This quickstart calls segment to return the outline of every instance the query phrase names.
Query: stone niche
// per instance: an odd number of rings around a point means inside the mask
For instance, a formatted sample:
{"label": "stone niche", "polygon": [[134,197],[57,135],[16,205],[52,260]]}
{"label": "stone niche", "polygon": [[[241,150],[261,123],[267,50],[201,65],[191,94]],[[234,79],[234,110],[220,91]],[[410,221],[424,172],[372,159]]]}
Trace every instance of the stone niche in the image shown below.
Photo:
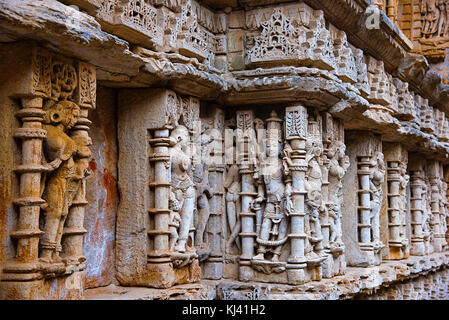
{"label": "stone niche", "polygon": [[0,298],[7,299],[79,299],[83,297],[83,279],[86,259],[82,252],[83,246],[85,208],[89,204],[86,200],[86,178],[90,175],[89,164],[91,139],[88,134],[89,126],[88,111],[95,108],[96,96],[96,70],[89,64],[58,55],[37,46],[22,44],[10,44],[1,46],[2,58],[2,75],[8,75],[8,79],[2,87],[1,98],[6,109],[5,116],[7,120],[1,125],[7,139],[2,139],[2,148],[9,148],[7,154],[14,155],[9,163],[2,167],[4,177],[11,177],[10,181],[3,180],[1,184],[6,193],[5,205],[10,204],[2,213],[7,232],[2,238],[5,244],[4,258],[0,286]]}

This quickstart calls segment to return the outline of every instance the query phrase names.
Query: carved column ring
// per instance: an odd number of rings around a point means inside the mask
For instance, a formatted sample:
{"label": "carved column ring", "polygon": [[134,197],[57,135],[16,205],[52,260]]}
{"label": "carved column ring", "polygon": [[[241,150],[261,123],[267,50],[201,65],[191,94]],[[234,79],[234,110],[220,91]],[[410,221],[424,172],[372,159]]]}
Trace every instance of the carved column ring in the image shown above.
{"label": "carved column ring", "polygon": [[35,108],[24,108],[15,113],[16,117],[21,118],[25,118],[29,117],[34,118],[38,118],[38,121],[42,121],[43,117],[45,116],[46,112],[41,109]]}
{"label": "carved column ring", "polygon": [[47,131],[43,129],[33,128],[17,128],[14,133],[14,137],[16,138],[25,139],[37,138],[38,139],[45,139],[47,136]]}

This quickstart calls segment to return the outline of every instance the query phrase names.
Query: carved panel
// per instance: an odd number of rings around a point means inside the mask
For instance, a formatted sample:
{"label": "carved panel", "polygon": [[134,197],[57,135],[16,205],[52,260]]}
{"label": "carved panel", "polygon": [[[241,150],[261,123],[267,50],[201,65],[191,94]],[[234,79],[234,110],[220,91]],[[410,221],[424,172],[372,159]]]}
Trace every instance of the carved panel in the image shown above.
{"label": "carved panel", "polygon": [[[68,288],[58,285],[54,277],[64,277],[73,273],[72,279],[81,279],[85,258],[82,253],[83,243],[83,236],[86,231],[83,227],[85,208],[88,204],[85,197],[85,180],[91,173],[88,166],[88,160],[91,155],[89,148],[91,140],[88,134],[90,122],[87,118],[89,108],[95,108],[96,75],[94,67],[36,47],[31,49],[29,65],[33,80],[28,92],[22,92],[22,109],[16,114],[22,123],[22,127],[15,130],[15,137],[22,140],[22,163],[16,167],[16,172],[20,177],[20,193],[14,201],[18,208],[17,226],[10,236],[17,240],[15,258],[7,263],[2,277],[7,286],[0,289],[7,295],[12,293],[32,297],[45,297],[44,281],[48,281],[48,285],[55,286],[56,295],[73,295],[74,299],[82,297],[83,288],[81,282],[74,285],[72,294]],[[37,286],[34,281],[43,281]]]}
{"label": "carved panel", "polygon": [[147,0],[132,0],[128,1],[116,0],[101,0],[101,4],[97,14],[100,22],[105,30],[116,34],[125,39],[138,44],[152,48],[163,45],[163,30],[158,21],[159,14],[156,8],[150,5]]}
{"label": "carved panel", "polygon": [[333,70],[335,67],[334,55],[332,45],[332,39],[329,30],[326,30],[324,16],[322,11],[315,11],[303,3],[296,5],[287,5],[280,8],[272,9],[263,9],[250,11],[246,13],[246,21],[247,27],[250,31],[246,35],[246,64],[251,65],[258,65],[262,63],[269,64],[279,64],[288,62],[294,65],[302,65],[316,67],[327,70]]}

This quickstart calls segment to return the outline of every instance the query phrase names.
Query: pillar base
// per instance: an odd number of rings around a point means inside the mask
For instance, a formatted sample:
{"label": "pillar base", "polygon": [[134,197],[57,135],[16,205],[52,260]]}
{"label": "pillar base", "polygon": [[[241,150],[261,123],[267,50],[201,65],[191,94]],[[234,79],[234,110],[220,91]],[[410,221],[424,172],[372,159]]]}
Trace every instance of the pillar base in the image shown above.
{"label": "pillar base", "polygon": [[380,265],[382,261],[382,257],[381,250],[384,246],[377,246],[376,248],[376,245],[372,243],[367,243],[369,244],[360,244],[361,250],[362,260],[357,266],[367,267],[376,266]]}
{"label": "pillar base", "polygon": [[[254,275],[255,271],[248,265],[240,265],[239,268],[239,280],[242,281],[254,281]],[[248,263],[249,265],[249,262]]]}
{"label": "pillar base", "polygon": [[424,242],[414,242],[416,243],[412,243],[410,250],[410,254],[416,256],[424,256],[425,254],[425,246]]}
{"label": "pillar base", "polygon": [[76,271],[69,275],[66,275],[53,278],[28,281],[13,281],[3,280],[0,284],[0,300],[82,300],[84,292],[83,284],[84,280],[84,271]]}
{"label": "pillar base", "polygon": [[306,282],[305,271],[305,267],[306,266],[302,267],[298,265],[288,265],[287,268],[287,274],[288,282],[289,284],[298,285],[304,284]]}
{"label": "pillar base", "polygon": [[206,261],[203,265],[203,272],[202,277],[203,279],[218,280],[222,278],[223,277],[224,269],[223,262],[217,262]]}
{"label": "pillar base", "polygon": [[408,258],[409,255],[406,247],[404,246],[390,246],[388,249],[388,253],[386,257],[384,258],[387,260],[400,260]]}
{"label": "pillar base", "polygon": [[145,285],[149,287],[158,288],[167,288],[171,287],[175,285],[182,284],[194,283],[200,281],[201,277],[201,271],[198,260],[196,258],[192,263],[183,267],[179,268],[174,268],[172,262],[162,263],[147,263],[148,280]]}
{"label": "pillar base", "polygon": [[333,254],[331,253],[333,252],[328,252],[328,256],[327,256],[326,260],[323,261],[322,266],[322,278],[332,278],[339,275],[343,275],[345,273],[346,269],[346,262],[345,257],[343,253]]}

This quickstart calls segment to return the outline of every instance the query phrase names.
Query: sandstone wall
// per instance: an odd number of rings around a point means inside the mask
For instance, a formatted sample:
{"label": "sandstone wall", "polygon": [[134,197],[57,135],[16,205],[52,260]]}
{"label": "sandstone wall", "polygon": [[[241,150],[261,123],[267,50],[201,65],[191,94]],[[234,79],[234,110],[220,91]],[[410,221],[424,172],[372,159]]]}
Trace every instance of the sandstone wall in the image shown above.
{"label": "sandstone wall", "polygon": [[101,87],[97,91],[97,108],[92,113],[90,118],[93,123],[90,132],[93,142],[92,149],[92,157],[89,164],[93,174],[89,181],[87,188],[87,199],[90,204],[86,212],[85,225],[87,232],[85,239],[83,251],[85,252],[87,268],[85,274],[85,284],[87,288],[109,285],[115,281],[115,230],[117,206],[119,200],[117,186],[117,139],[115,90]]}

